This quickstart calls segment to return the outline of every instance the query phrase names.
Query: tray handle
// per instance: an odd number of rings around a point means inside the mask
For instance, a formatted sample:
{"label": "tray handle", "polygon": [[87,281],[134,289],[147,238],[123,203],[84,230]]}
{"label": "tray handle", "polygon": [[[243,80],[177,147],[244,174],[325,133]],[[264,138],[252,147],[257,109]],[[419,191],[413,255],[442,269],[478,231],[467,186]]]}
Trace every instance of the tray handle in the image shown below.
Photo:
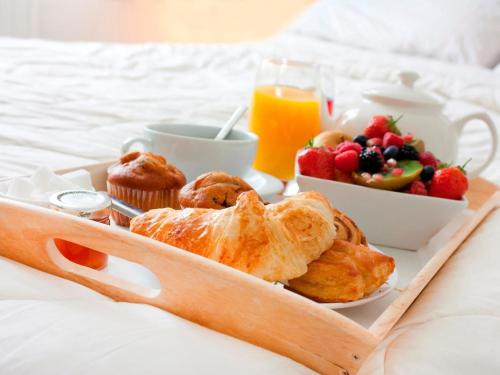
{"label": "tray handle", "polygon": [[[336,374],[354,374],[362,362],[375,347],[378,341],[369,331],[350,320],[313,302],[254,277],[204,258],[151,239],[75,217],[22,203],[0,199],[0,255],[4,256],[41,270],[82,284],[119,301],[150,304],[207,327],[284,355],[321,373]],[[151,293],[147,289],[135,288],[120,281],[104,278],[87,269],[82,273],[83,266],[63,264],[61,259],[50,253],[56,250],[52,245],[54,237],[64,239],[143,265],[155,274],[161,285],[161,292]]]}

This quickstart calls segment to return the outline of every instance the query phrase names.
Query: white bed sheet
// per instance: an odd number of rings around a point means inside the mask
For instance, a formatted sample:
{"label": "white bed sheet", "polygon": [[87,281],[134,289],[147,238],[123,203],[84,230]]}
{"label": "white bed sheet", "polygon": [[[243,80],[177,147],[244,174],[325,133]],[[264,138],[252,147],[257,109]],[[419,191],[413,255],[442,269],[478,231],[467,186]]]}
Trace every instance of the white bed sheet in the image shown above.
{"label": "white bed sheet", "polygon": [[[287,34],[265,43],[228,45],[189,45],[161,44],[127,45],[88,43],[69,44],[32,40],[0,39],[0,177],[32,172],[37,165],[44,164],[57,168],[72,166],[117,157],[120,144],[126,137],[141,134],[144,124],[159,122],[221,124],[236,106],[249,100],[255,70],[261,58],[283,56],[305,60],[323,61],[333,64],[337,73],[336,95],[338,113],[354,104],[360,89],[387,82],[395,82],[397,69],[410,69],[418,71],[422,77],[418,83],[420,87],[434,91],[449,101],[445,111],[453,118],[478,110],[487,110],[500,128],[500,76],[486,69],[450,64],[422,58],[360,50],[307,38]],[[488,148],[485,127],[471,125],[466,128],[466,136],[461,140],[465,147],[461,160],[473,157],[473,163],[481,160]],[[490,179],[500,183],[500,160],[497,156],[494,164],[483,175]]]}
{"label": "white bed sheet", "polygon": [[200,326],[148,305],[117,303],[85,287],[30,268],[4,258],[0,257],[0,371],[1,375],[71,375],[143,374],[273,374],[313,374],[311,370],[289,359],[244,342]]}
{"label": "white bed sheet", "polygon": [[[32,172],[40,163],[57,169],[118,157],[120,143],[128,136],[140,135],[145,124],[159,122],[218,124],[225,120],[236,106],[248,100],[255,70],[261,58],[278,56],[333,63],[337,72],[337,108],[339,112],[351,106],[362,88],[386,82],[395,82],[397,69],[417,70],[422,76],[419,86],[436,92],[450,100],[445,111],[454,118],[474,111],[486,109],[500,127],[500,75],[488,70],[396,55],[375,53],[296,36],[283,35],[265,43],[209,46],[160,44],[130,45],[87,43],[61,43],[32,40],[0,39],[0,176],[10,176]],[[0,372],[22,374],[47,373],[64,373],[68,367],[75,373],[107,373],[112,369],[132,373],[136,372],[133,352],[158,365],[155,369],[175,368],[193,372],[200,368],[183,356],[184,351],[166,346],[167,358],[158,358],[158,352],[143,351],[171,338],[184,340],[196,356],[202,355],[202,365],[219,373],[243,372],[304,373],[306,369],[284,358],[200,328],[152,308],[115,304],[80,287],[50,278],[41,282],[34,282],[41,275],[0,258],[0,349],[9,356],[0,356]],[[87,315],[92,323],[105,330],[114,322],[114,314],[125,319],[108,333],[117,340],[105,341],[98,347],[79,347],[74,356],[65,349],[59,365],[60,340],[70,340],[68,345],[75,345],[71,337],[72,321],[83,322]],[[470,126],[462,142],[466,148],[462,159],[472,156],[476,160],[485,154],[487,134],[483,127]],[[130,323],[136,323],[135,332],[149,332],[157,323],[165,328],[156,332],[145,347],[141,346],[142,336],[134,341],[120,335],[120,329]],[[483,176],[500,183],[500,160],[497,155],[494,163]],[[78,332],[87,344],[103,333],[99,330]],[[94,365],[78,362],[90,353],[98,358]],[[116,367],[117,358],[129,358],[122,367]],[[223,348],[234,355],[226,356],[215,348]],[[55,334],[65,330],[69,332],[64,338]],[[59,321],[70,312],[68,321]],[[112,346],[121,342],[119,349]]]}

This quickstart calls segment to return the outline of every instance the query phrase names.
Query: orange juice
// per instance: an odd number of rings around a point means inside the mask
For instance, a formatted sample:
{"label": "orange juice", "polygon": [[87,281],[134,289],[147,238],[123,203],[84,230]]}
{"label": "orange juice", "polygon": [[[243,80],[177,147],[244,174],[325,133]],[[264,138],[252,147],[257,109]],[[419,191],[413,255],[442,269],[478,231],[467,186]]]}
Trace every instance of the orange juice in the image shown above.
{"label": "orange juice", "polygon": [[250,120],[250,130],[259,136],[259,140],[256,158],[254,164],[255,168],[284,180],[291,180],[294,176],[294,162],[297,151],[305,145],[308,139],[320,133],[320,101],[314,91],[305,90],[287,86],[259,86],[254,89],[252,109]]}

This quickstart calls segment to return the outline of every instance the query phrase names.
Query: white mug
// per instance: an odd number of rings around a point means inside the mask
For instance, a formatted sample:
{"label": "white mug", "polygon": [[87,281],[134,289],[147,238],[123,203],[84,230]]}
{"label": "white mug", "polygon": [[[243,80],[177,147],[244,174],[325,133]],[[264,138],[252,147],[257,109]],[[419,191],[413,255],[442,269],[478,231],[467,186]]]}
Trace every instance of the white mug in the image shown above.
{"label": "white mug", "polygon": [[128,138],[123,144],[121,150],[123,154],[129,151],[132,145],[138,143],[143,145],[144,149],[164,156],[171,163],[180,169],[185,175],[188,181],[192,181],[202,174],[211,171],[216,170],[243,177],[251,171],[257,147],[258,138],[255,134],[239,129],[233,129],[224,140],[217,141],[213,139],[220,129],[220,127],[197,125],[155,124],[144,127],[144,137]]}

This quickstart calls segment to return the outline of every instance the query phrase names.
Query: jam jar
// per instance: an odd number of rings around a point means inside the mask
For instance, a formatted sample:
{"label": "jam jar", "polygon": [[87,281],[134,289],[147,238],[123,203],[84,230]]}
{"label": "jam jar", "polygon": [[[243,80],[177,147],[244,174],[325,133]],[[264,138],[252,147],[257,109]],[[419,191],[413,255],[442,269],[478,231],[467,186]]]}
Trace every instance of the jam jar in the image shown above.
{"label": "jam jar", "polygon": [[[55,210],[98,222],[110,226],[111,200],[105,193],[83,190],[68,190],[53,194],[50,198],[50,208]],[[54,241],[56,246],[63,256],[73,262],[88,267],[99,270],[107,267],[108,255],[90,248],[65,240],[56,238]]]}

